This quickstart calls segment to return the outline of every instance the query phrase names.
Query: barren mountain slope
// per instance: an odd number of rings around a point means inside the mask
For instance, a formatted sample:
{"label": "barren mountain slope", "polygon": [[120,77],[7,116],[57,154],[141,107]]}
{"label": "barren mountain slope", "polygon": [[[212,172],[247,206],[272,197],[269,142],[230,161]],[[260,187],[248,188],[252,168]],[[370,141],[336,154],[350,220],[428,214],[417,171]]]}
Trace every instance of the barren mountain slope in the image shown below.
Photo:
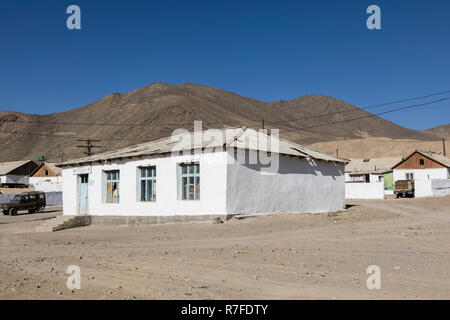
{"label": "barren mountain slope", "polygon": [[436,134],[445,139],[450,139],[450,124],[446,124],[444,125],[435,127],[428,130],[426,131],[429,132]]}
{"label": "barren mountain slope", "polygon": [[317,142],[341,139],[355,139],[365,137],[382,137],[427,140],[437,139],[435,133],[411,130],[374,116],[352,105],[331,97],[319,95],[310,95],[291,100],[267,103],[203,85],[192,84],[170,85],[162,83],[155,83],[125,94],[113,93],[89,105],[64,112],[47,115],[30,115],[7,111],[0,111],[0,143],[2,147],[0,154],[0,161],[7,161],[25,159],[36,159],[42,155],[51,161],[59,161],[83,156],[84,150],[76,147],[81,144],[75,139],[88,138],[100,139],[102,148],[93,150],[100,152],[124,147],[170,135],[174,129],[183,128],[193,131],[193,120],[203,120],[204,129],[243,126],[259,128],[263,118],[267,128],[279,128],[282,137],[305,145]]}

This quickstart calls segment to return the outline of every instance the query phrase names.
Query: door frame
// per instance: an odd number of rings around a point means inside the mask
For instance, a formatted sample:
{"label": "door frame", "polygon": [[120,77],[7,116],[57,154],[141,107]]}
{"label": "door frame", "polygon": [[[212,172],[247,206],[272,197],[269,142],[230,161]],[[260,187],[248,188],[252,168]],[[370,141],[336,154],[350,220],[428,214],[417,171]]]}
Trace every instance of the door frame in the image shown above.
{"label": "door frame", "polygon": [[[89,194],[88,190],[89,178],[89,174],[78,174],[77,177],[77,214],[80,215],[88,215],[89,213]],[[86,184],[86,208],[85,212],[81,212],[81,186],[82,184]],[[87,177],[87,181],[86,183],[82,183],[82,179],[83,175]]]}

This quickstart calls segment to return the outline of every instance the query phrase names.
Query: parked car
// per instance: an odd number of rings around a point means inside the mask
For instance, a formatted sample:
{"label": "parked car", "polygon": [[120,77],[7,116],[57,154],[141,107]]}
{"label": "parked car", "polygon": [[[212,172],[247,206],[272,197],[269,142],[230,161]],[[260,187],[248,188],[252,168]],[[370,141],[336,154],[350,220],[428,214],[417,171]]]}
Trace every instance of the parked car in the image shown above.
{"label": "parked car", "polygon": [[45,193],[41,192],[27,192],[19,195],[15,195],[12,201],[8,203],[1,204],[0,208],[3,212],[4,215],[8,214],[12,216],[16,215],[20,211],[26,210],[30,213],[40,212],[38,213],[43,213],[46,205],[46,200]]}
{"label": "parked car", "polygon": [[394,193],[396,196],[396,198],[409,196],[410,197],[414,197],[415,194],[414,181],[410,180],[399,180],[395,182]]}

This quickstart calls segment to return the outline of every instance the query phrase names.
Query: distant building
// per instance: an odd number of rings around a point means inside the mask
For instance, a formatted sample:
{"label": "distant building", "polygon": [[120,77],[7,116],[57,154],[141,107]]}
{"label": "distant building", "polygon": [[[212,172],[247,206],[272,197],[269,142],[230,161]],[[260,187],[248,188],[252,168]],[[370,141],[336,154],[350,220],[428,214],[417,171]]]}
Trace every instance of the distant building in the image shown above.
{"label": "distant building", "polygon": [[419,180],[442,179],[450,179],[450,159],[441,154],[433,152],[428,152],[416,150],[401,160],[393,167],[394,181],[403,180]]}
{"label": "distant building", "polygon": [[48,192],[62,192],[62,169],[58,167],[53,163],[43,163],[34,171],[29,179],[29,185],[37,191]]}
{"label": "distant building", "polygon": [[415,197],[439,197],[447,195],[450,195],[450,159],[441,154],[433,152],[428,152],[416,150],[404,158],[393,167],[393,173],[394,181],[405,180],[409,180],[414,181]]}
{"label": "distant building", "polygon": [[29,183],[29,177],[32,173],[38,166],[34,161],[30,160],[21,161],[7,162],[0,163],[0,187],[8,187],[12,188],[17,187],[27,187]]}
{"label": "distant building", "polygon": [[[181,134],[136,146],[61,163],[63,182],[63,207],[64,215],[90,214],[94,220],[113,216],[120,222],[132,221],[137,217],[153,221],[164,221],[205,218],[212,216],[248,213],[267,213],[284,212],[297,213],[310,212],[315,213],[342,210],[345,205],[344,160],[330,156],[249,128],[234,128]],[[276,162],[275,171],[264,171]],[[239,161],[240,156],[244,156],[245,161]],[[254,162],[246,160],[251,158],[258,160]]]}
{"label": "distant building", "polygon": [[346,198],[351,199],[380,199],[384,198],[384,195],[393,194],[393,178],[392,167],[402,159],[401,157],[386,157],[382,158],[350,159],[348,164],[345,166]]}

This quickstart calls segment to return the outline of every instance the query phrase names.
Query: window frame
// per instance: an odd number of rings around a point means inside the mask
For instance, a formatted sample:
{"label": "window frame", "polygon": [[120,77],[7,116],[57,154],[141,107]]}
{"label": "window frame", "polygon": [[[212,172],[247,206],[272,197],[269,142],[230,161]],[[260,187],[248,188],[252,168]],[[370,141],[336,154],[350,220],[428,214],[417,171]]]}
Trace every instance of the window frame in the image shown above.
{"label": "window frame", "polygon": [[[111,204],[116,204],[120,203],[120,170],[118,169],[113,169],[111,170],[105,170],[103,171],[104,177],[104,189],[105,187],[104,196],[104,203]],[[112,192],[111,196],[111,200],[113,201],[108,201],[108,184],[110,183],[116,183],[117,187],[117,201],[114,201],[114,197]],[[117,175],[115,179],[108,179],[108,173],[113,173],[114,171]]]}
{"label": "window frame", "polygon": [[[156,166],[139,166],[138,169],[138,202],[142,202],[147,203],[156,202],[157,197],[156,194],[156,185],[157,175]],[[148,187],[148,183],[150,182],[152,186],[152,190],[151,197],[150,199],[142,199],[143,194],[142,191],[142,183],[143,181],[147,182],[145,184],[146,188]],[[143,169],[144,170],[150,170],[150,174],[155,173],[152,175],[146,176],[142,176]],[[146,196],[147,192],[145,192]]]}
{"label": "window frame", "polygon": [[405,180],[408,180],[413,181],[414,179],[414,173],[410,172],[406,172],[405,175]]}
{"label": "window frame", "polygon": [[[200,162],[184,162],[178,164],[179,188],[179,200],[184,201],[199,201],[201,198],[200,192],[201,190],[200,182],[201,184],[200,173]],[[190,199],[189,192],[183,193],[183,185],[184,187],[183,180],[185,177],[187,182],[186,184],[187,186],[192,185],[193,187],[193,197],[194,198]],[[194,178],[194,184],[189,183],[191,178]],[[194,168],[193,172],[190,172],[190,167],[193,166]],[[186,171],[187,172],[183,173],[183,167],[186,167]],[[198,188],[197,186],[198,183]]]}

